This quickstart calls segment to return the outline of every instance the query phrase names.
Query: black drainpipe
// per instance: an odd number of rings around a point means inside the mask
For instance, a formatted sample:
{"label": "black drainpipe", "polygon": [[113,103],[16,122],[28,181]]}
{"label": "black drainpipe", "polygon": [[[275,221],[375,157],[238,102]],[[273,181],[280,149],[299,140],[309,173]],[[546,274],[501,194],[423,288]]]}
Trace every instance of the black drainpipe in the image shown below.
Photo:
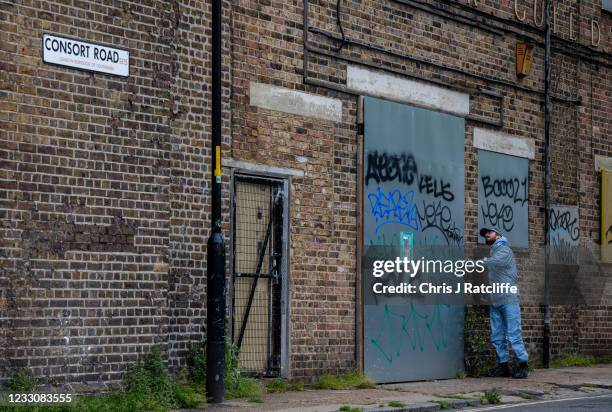
{"label": "black drainpipe", "polygon": [[225,391],[225,313],[226,309],[225,284],[225,248],[221,225],[221,135],[222,119],[221,115],[222,49],[222,0],[212,0],[212,130],[211,195],[212,199],[211,216],[211,233],[207,245],[207,333],[206,353],[207,357],[206,392],[210,403],[223,403]]}
{"label": "black drainpipe", "polygon": [[543,364],[545,368],[549,368],[550,358],[550,311],[549,307],[550,297],[550,272],[549,249],[549,227],[552,196],[551,159],[550,148],[551,114],[551,37],[552,28],[551,24],[552,16],[552,0],[546,0],[546,10],[545,14],[546,18],[545,35],[545,62],[544,66],[545,70],[544,89],[545,100],[544,117],[544,135],[545,139],[544,146],[545,174],[545,237],[544,241],[545,249],[545,262],[544,303],[543,307],[544,311],[543,350]]}

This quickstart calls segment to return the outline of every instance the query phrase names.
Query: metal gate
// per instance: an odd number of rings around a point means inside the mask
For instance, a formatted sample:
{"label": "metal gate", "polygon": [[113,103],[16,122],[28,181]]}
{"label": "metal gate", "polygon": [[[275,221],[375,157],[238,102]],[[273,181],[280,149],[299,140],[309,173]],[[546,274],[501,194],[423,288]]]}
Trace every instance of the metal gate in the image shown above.
{"label": "metal gate", "polygon": [[265,376],[278,376],[281,370],[282,324],[283,283],[284,219],[283,215],[284,203],[283,180],[240,175],[234,177],[233,218],[233,276],[232,335],[233,342],[239,349],[239,365],[241,369],[253,374]]}

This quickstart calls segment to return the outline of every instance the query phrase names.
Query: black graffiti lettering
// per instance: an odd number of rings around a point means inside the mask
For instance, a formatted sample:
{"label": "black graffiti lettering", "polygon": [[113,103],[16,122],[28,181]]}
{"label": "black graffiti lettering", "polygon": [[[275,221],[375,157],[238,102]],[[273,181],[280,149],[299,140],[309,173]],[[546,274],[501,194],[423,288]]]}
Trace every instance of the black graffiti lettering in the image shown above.
{"label": "black graffiti lettering", "polygon": [[513,215],[513,210],[511,206],[505,203],[499,204],[495,202],[489,202],[487,199],[486,206],[481,206],[481,210],[485,225],[489,224],[496,227],[502,226],[505,231],[510,231],[514,228]]}
{"label": "black graffiti lettering", "polygon": [[525,178],[521,181],[518,177],[511,178],[493,179],[489,176],[483,176],[481,179],[484,189],[485,197],[496,197],[494,198],[506,197],[510,198],[515,203],[520,203],[522,206],[528,199],[528,191],[527,178]]}
{"label": "black graffiti lettering", "polygon": [[451,189],[451,184],[442,179],[438,179],[430,175],[419,175],[416,161],[414,156],[410,153],[394,154],[380,153],[377,151],[370,151],[367,156],[367,162],[365,180],[366,187],[372,178],[378,184],[382,182],[396,181],[410,186],[418,180],[418,188],[420,193],[424,193],[432,195],[436,198],[440,197],[447,201],[453,201],[455,196]]}
{"label": "black graffiti lettering", "polygon": [[455,197],[454,196],[450,189],[450,183],[445,183],[441,178],[439,182],[430,175],[421,175],[419,179],[419,192],[422,193],[433,194],[435,198],[440,197],[447,201],[453,201]]}
{"label": "black graffiti lettering", "polygon": [[441,199],[432,203],[423,202],[422,213],[419,209],[419,218],[421,225],[421,231],[425,231],[428,229],[437,229],[443,236],[448,245],[459,245],[463,242],[463,237],[452,218],[452,214],[450,208],[442,203]]}
{"label": "black graffiti lettering", "polygon": [[570,211],[562,212],[551,207],[550,213],[549,224],[549,230],[551,231],[562,230],[567,232],[572,240],[577,240],[580,234],[580,230],[579,226],[577,222],[577,217],[573,217]]}
{"label": "black graffiti lettering", "polygon": [[452,217],[451,212],[449,207],[445,205],[442,205],[441,200],[436,202],[427,204],[424,200],[423,203],[423,215],[418,214],[423,226],[435,226],[441,228],[445,227],[451,220]]}
{"label": "black graffiti lettering", "polygon": [[365,180],[365,184],[368,185],[370,179],[374,179],[376,183],[398,180],[396,181],[410,185],[414,183],[418,172],[416,162],[413,155],[405,153],[400,155],[390,155],[386,153],[379,154],[376,150],[367,154],[367,171]]}

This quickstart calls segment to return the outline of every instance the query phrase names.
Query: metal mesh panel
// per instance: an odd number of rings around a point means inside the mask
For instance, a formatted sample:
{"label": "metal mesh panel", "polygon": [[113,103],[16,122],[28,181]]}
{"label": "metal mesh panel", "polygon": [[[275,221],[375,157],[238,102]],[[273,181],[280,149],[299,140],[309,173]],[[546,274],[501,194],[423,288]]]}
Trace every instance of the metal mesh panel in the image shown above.
{"label": "metal mesh panel", "polygon": [[[244,334],[243,342],[240,350],[239,359],[239,366],[245,370],[255,372],[264,372],[268,367],[269,345],[270,328],[269,327],[269,279],[261,278],[258,281],[248,320]],[[234,285],[235,290],[234,311],[234,330],[239,331],[241,326],[254,278],[236,278]]]}
{"label": "metal mesh panel", "polygon": [[282,240],[278,238],[278,219],[274,214],[274,201],[279,189],[279,182],[260,180],[255,181],[236,179],[234,191],[235,199],[234,208],[234,275],[233,332],[234,343],[240,345],[239,365],[243,370],[259,374],[274,374],[280,349],[275,338],[280,320],[280,305],[276,302],[280,292],[278,279],[273,272],[273,252],[275,243]]}
{"label": "metal mesh panel", "polygon": [[[235,185],[235,252],[234,271],[239,274],[244,273],[255,274],[259,255],[263,244],[271,212],[271,186],[266,184],[237,181]],[[261,268],[261,274],[269,274],[269,258],[270,242],[268,242],[263,260],[263,264]]]}

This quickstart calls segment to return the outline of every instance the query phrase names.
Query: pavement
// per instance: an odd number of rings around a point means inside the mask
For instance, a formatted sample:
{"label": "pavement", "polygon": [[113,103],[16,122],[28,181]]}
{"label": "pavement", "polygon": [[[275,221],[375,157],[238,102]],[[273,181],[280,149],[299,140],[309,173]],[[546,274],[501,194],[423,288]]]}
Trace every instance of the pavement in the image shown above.
{"label": "pavement", "polygon": [[[426,381],[379,385],[377,389],[343,390],[310,390],[265,394],[256,402],[243,399],[212,405],[200,411],[213,412],[337,412],[344,406],[359,408],[365,412],[423,412],[458,409],[465,411],[505,410],[509,412],[528,411],[583,411],[612,411],[612,364],[577,367],[533,370],[527,379],[495,378],[470,378]],[[497,405],[489,404],[483,398],[485,392],[495,388],[499,392],[501,404]]]}

